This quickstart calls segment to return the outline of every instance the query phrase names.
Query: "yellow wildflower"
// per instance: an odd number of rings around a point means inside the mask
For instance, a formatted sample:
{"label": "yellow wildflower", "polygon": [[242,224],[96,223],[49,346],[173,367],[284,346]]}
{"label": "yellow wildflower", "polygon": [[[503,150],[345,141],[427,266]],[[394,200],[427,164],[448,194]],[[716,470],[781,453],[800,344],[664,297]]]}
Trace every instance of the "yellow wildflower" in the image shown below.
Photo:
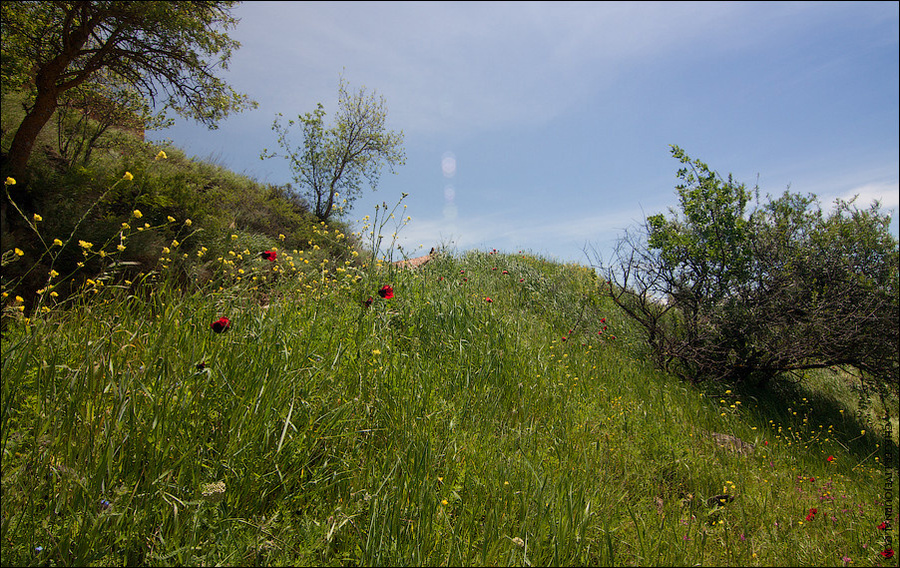
{"label": "yellow wildflower", "polygon": [[92,248],[93,244],[89,242],[83,240],[79,240],[79,246],[87,250],[91,248]]}
{"label": "yellow wildflower", "polygon": [[172,223],[176,221],[175,220],[172,216],[167,216],[167,218],[168,222]]}
{"label": "yellow wildflower", "polygon": [[52,269],[51,270],[49,273],[49,276],[51,279],[56,277],[60,274],[58,272]]}
{"label": "yellow wildflower", "polygon": [[143,215],[142,214],[140,210],[136,209],[133,212],[133,216],[138,219],[142,218]]}
{"label": "yellow wildflower", "polygon": [[157,155],[156,154],[155,160],[162,160],[167,159],[167,156],[165,152],[161,150],[160,150]]}
{"label": "yellow wildflower", "polygon": [[56,246],[63,246],[63,242],[60,239],[56,238],[55,240],[54,238],[53,245]]}
{"label": "yellow wildflower", "polygon": [[22,255],[23,257],[24,253],[21,249],[17,248],[15,248],[14,251],[16,255],[21,257]]}
{"label": "yellow wildflower", "polygon": [[5,185],[14,185],[16,184],[16,180],[15,179],[11,177],[7,177],[5,181]]}
{"label": "yellow wildflower", "polygon": [[123,251],[126,249],[125,245],[121,244],[117,245],[117,250],[122,251]]}
{"label": "yellow wildflower", "polygon": [[133,180],[134,177],[130,172],[126,171],[123,177],[126,181],[130,181]]}
{"label": "yellow wildflower", "polygon": [[191,226],[192,222],[189,218],[187,219],[185,219],[184,224],[187,226]]}
{"label": "yellow wildflower", "polygon": [[43,221],[43,219],[41,215],[35,213],[33,217],[33,219],[35,222],[39,222]]}

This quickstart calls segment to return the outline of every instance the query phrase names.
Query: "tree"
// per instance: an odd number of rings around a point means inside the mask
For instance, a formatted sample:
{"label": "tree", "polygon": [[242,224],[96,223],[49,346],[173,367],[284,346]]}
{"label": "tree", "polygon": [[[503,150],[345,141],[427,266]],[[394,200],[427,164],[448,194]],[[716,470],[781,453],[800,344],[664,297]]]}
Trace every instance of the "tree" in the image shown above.
{"label": "tree", "polygon": [[160,112],[154,113],[144,99],[130,85],[124,84],[102,72],[101,76],[91,82],[69,90],[60,99],[56,114],[59,153],[69,164],[80,163],[86,166],[89,162],[94,149],[102,147],[108,148],[121,142],[115,139],[103,141],[103,135],[112,129],[125,130],[143,139],[143,131],[169,127],[174,121]]}
{"label": "tree", "polygon": [[[327,221],[333,214],[337,196],[346,200],[348,207],[358,197],[365,180],[375,191],[383,165],[388,165],[393,174],[394,166],[405,164],[405,154],[402,148],[403,134],[387,130],[385,125],[387,113],[384,98],[373,93],[367,96],[363,87],[353,94],[349,93],[342,78],[339,89],[339,107],[333,127],[326,129],[324,123],[325,110],[320,102],[315,111],[298,116],[297,121],[289,120],[286,127],[280,123],[281,113],[277,115],[272,128],[277,134],[277,141],[284,151],[282,155],[264,148],[260,158],[282,157],[290,163],[294,181],[303,189],[314,213],[320,221]],[[289,139],[289,129],[298,123],[303,129],[303,146],[295,149]]]}
{"label": "tree", "polygon": [[255,106],[246,96],[236,92],[214,74],[216,67],[226,68],[233,49],[240,46],[225,33],[238,22],[230,14],[234,1],[146,2],[120,1],[28,1],[2,3],[2,78],[4,91],[27,90],[30,96],[30,105],[12,140],[8,156],[11,173],[19,178],[23,175],[38,135],[55,111],[66,92],[96,81],[100,73],[130,87],[153,106],[163,97],[165,107],[214,128],[218,121],[232,112]]}
{"label": "tree", "polygon": [[867,209],[859,209],[852,201],[836,200],[834,209],[826,216],[815,197],[787,193],[747,212],[752,193],[729,177],[727,182],[697,159],[693,161],[675,146],[672,154],[686,166],[677,173],[682,182],[677,187],[682,212],[649,216],[640,231],[621,238],[611,262],[605,266],[609,296],[644,328],[657,365],[691,381],[715,380],[760,383],[793,371],[838,366],[858,368],[864,383],[883,392],[898,389],[898,241],[889,232],[890,216],[882,213],[877,202]]}

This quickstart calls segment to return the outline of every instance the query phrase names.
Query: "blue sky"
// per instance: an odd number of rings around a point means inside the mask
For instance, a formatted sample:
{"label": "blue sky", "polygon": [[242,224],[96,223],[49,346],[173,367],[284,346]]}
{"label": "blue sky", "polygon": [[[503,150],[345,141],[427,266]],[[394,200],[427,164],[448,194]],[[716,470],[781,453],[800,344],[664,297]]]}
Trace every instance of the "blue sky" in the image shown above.
{"label": "blue sky", "polygon": [[668,152],[673,143],[722,174],[760,188],[762,194],[815,193],[826,207],[836,198],[859,194],[861,205],[877,199],[894,214],[892,230],[896,236],[900,166],[899,2],[733,2],[446,3],[438,2],[358,3],[244,2],[232,13],[241,20],[230,36],[242,43],[222,77],[258,102],[260,108],[229,117],[214,131],[182,119],[171,129],[147,134],[150,140],[168,139],[191,155],[214,161],[262,182],[284,184],[292,181],[286,161],[258,158],[263,148],[277,149],[272,123],[277,112],[290,119],[324,105],[329,120],[335,111],[341,75],[352,91],[362,87],[385,98],[390,130],[403,131],[407,162],[393,176],[385,170],[376,192],[366,191],[345,219],[354,224],[381,202],[395,203],[403,192],[410,222],[399,231],[400,242],[411,257],[442,244],[457,250],[524,250],[566,262],[592,263],[584,251],[589,246],[606,256],[625,228],[676,205],[677,162]]}

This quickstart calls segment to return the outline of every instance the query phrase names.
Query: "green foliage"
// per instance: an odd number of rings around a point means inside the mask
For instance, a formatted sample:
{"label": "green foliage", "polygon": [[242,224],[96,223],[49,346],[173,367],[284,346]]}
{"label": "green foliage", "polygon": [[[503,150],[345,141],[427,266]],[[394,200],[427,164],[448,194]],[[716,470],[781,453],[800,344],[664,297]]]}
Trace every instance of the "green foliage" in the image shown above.
{"label": "green foliage", "polygon": [[[111,278],[110,267],[116,266],[116,279],[136,279],[139,274],[159,269],[163,250],[177,240],[179,250],[163,264],[180,273],[183,285],[199,286],[220,275],[222,261],[233,251],[232,234],[253,234],[253,240],[237,251],[253,249],[252,255],[271,248],[286,251],[316,248],[314,263],[327,256],[341,263],[357,259],[348,253],[353,237],[340,221],[323,227],[287,189],[259,183],[209,162],[188,159],[181,150],[172,147],[160,148],[133,138],[117,138],[116,152],[95,152],[87,166],[68,167],[52,161],[36,160],[32,170],[31,190],[27,201],[12,200],[4,222],[3,251],[20,250],[25,254],[18,262],[3,266],[4,292],[23,297],[30,307],[37,300],[35,292],[47,286],[47,275],[52,269],[62,275],[77,275],[55,289],[62,300],[81,287],[85,279]],[[86,259],[78,241],[94,243],[94,254]],[[65,243],[62,247],[51,246],[56,237]],[[136,210],[142,214],[139,221],[133,216]],[[32,221],[34,215],[40,215],[40,223]],[[126,171],[132,179],[122,179]]]}
{"label": "green foliage", "polygon": [[235,2],[174,3],[170,2],[20,2],[4,3],[2,9],[2,59],[4,92],[21,90],[29,93],[29,106],[9,149],[10,172],[24,182],[25,168],[38,135],[69,90],[77,88],[94,102],[103,98],[124,111],[141,110],[136,119],[142,118],[147,108],[158,105],[212,126],[232,112],[255,106],[246,96],[236,92],[212,72],[217,66],[226,67],[232,51],[240,45],[226,34],[237,22],[229,13]]}
{"label": "green foliage", "polygon": [[[382,167],[387,164],[393,173],[394,166],[405,164],[405,154],[402,148],[403,134],[386,130],[387,113],[383,97],[378,97],[373,93],[367,96],[364,87],[351,95],[342,78],[339,89],[339,107],[333,127],[326,128],[324,122],[325,110],[320,102],[315,111],[298,116],[297,121],[289,120],[286,126],[281,124],[280,112],[272,125],[283,154],[264,149],[260,158],[282,157],[289,162],[295,181],[310,205],[310,209],[320,221],[329,221],[335,211],[341,213],[348,210],[361,191],[365,181],[376,190]],[[296,124],[301,127],[303,135],[302,147],[295,148],[289,138],[289,131]]]}
{"label": "green foliage", "polygon": [[786,372],[845,365],[862,370],[864,384],[882,393],[898,390],[898,241],[889,232],[890,217],[876,203],[866,210],[838,199],[831,213],[822,213],[815,196],[804,197],[787,192],[748,213],[747,205],[751,195],[743,186],[721,178],[700,161],[691,161],[680,148],[673,147],[672,155],[688,166],[677,173],[683,183],[677,186],[682,212],[647,217],[645,239],[626,239],[606,274],[615,285],[607,289],[612,297],[646,329],[657,364],[688,379],[761,383]]}

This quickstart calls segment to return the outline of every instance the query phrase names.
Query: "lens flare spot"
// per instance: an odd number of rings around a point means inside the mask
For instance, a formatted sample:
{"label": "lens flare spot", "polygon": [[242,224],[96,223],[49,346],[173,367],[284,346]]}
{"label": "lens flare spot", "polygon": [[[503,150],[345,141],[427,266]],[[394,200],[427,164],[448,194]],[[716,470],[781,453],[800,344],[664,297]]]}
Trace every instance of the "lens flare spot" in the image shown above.
{"label": "lens flare spot", "polygon": [[457,167],[456,158],[453,153],[448,151],[444,153],[441,163],[443,174],[446,178],[451,178],[455,175]]}

